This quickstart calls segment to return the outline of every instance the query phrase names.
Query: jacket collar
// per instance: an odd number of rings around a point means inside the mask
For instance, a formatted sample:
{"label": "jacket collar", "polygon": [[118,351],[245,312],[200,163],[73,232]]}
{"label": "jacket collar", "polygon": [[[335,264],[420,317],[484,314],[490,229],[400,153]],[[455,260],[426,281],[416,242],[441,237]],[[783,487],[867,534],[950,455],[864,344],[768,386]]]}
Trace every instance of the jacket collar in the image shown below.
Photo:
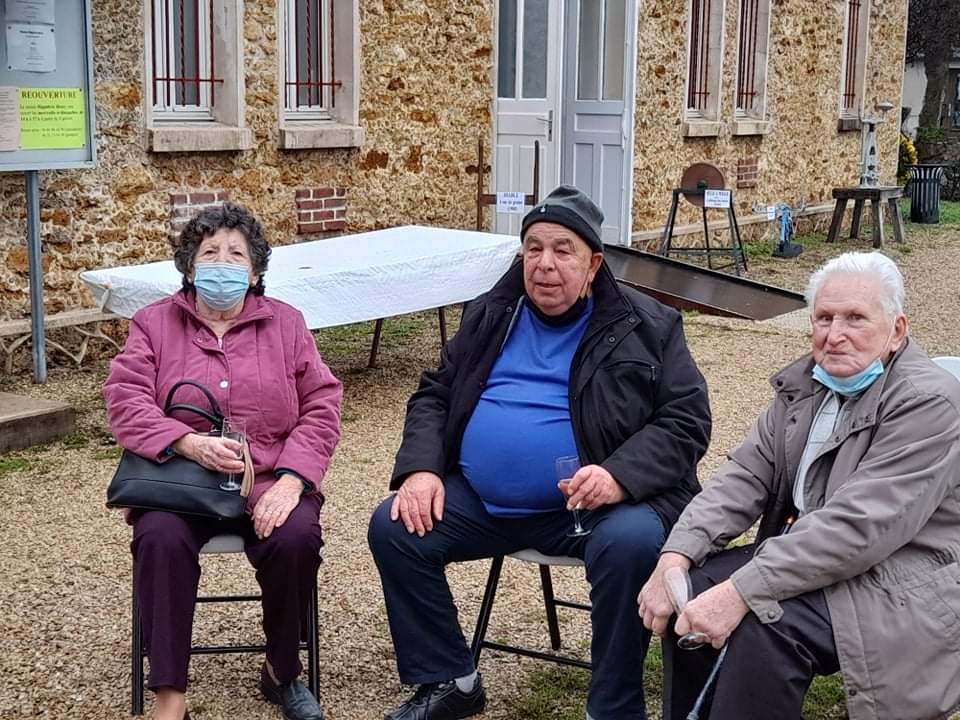
{"label": "jacket collar", "polygon": [[[245,324],[265,319],[271,319],[274,315],[273,310],[265,297],[248,293],[244,301],[244,306],[239,316],[235,318],[231,328]],[[173,295],[173,303],[189,316],[201,324],[207,325],[207,321],[197,312],[195,292],[183,289]]]}

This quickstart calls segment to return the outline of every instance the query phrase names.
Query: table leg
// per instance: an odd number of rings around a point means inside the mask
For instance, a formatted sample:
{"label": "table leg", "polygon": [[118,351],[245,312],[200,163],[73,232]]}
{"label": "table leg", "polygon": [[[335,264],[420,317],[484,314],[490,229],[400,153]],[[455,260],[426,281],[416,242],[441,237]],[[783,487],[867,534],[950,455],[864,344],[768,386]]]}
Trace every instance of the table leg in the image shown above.
{"label": "table leg", "polygon": [[441,343],[441,350],[447,343],[447,332],[445,314],[445,310],[443,306],[438,308],[439,327]]}
{"label": "table leg", "polygon": [[871,209],[873,225],[872,235],[874,248],[882,248],[884,243],[883,228],[883,220],[882,203],[875,199],[871,199]]}
{"label": "table leg", "polygon": [[383,318],[376,320],[370,356],[368,366],[370,368],[376,367],[376,362],[380,341],[383,323]]}
{"label": "table leg", "polygon": [[838,233],[841,226],[847,203],[847,199],[843,198],[838,198],[835,203],[835,207],[826,242],[834,242],[837,238]]}
{"label": "table leg", "polygon": [[900,205],[898,198],[888,198],[888,205],[892,219],[895,242],[902,243],[905,241],[904,234],[903,220]]}
{"label": "table leg", "polygon": [[861,227],[862,214],[865,202],[865,199],[855,199],[851,225],[850,238],[855,240],[859,239]]}

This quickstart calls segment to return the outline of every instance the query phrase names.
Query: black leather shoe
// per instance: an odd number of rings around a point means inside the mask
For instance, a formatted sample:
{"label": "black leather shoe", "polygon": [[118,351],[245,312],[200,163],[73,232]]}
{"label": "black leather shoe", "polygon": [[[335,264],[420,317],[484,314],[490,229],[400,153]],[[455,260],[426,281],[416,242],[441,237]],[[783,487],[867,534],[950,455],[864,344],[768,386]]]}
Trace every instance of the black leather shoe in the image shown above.
{"label": "black leather shoe", "polygon": [[473,689],[468,692],[461,692],[454,681],[421,685],[410,700],[384,716],[384,720],[458,720],[478,714],[484,710],[486,702],[485,690],[478,672]]}
{"label": "black leather shoe", "polygon": [[275,683],[264,664],[262,668],[260,688],[265,699],[269,702],[281,706],[282,713],[284,720],[324,720],[324,715],[317,700],[305,686],[297,679],[284,683]]}

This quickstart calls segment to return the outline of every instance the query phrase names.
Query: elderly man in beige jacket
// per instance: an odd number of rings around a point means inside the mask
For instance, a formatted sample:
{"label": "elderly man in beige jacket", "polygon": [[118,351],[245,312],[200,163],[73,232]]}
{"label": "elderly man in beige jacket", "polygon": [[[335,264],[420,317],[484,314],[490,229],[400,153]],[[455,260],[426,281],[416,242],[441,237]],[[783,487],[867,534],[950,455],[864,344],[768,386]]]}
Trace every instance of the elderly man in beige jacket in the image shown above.
{"label": "elderly man in beige jacket", "polygon": [[[637,599],[645,625],[663,637],[665,652],[664,719],[683,720],[694,705],[723,645],[727,650],[699,718],[734,720],[799,718],[804,696],[814,675],[842,672],[850,720],[917,720],[946,717],[960,705],[960,384],[908,339],[902,276],[893,261],[878,253],[848,253],[832,260],[812,276],[807,292],[812,324],[812,352],[773,376],[774,397],[745,439],[682,514],[663,547],[658,565]],[[694,597],[670,626],[674,612],[663,577],[673,565],[690,570]],[[679,650],[676,638],[691,632],[702,633],[709,644],[701,649]],[[761,518],[755,545],[723,549]]]}

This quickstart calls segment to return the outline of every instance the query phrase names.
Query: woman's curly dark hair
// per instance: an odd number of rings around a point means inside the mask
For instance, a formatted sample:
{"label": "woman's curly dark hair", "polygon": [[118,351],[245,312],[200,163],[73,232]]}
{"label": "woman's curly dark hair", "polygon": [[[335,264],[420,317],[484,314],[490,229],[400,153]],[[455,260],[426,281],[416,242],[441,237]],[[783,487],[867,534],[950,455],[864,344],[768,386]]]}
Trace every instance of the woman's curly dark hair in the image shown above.
{"label": "woman's curly dark hair", "polygon": [[204,239],[225,228],[238,230],[245,237],[250,253],[253,273],[259,275],[259,280],[250,290],[255,295],[263,295],[265,290],[263,275],[267,269],[271,251],[260,223],[246,208],[238,204],[226,202],[221,205],[203,209],[186,224],[174,246],[174,266],[182,273],[183,290],[192,290],[194,286],[188,279],[194,268],[194,261],[200,245]]}

